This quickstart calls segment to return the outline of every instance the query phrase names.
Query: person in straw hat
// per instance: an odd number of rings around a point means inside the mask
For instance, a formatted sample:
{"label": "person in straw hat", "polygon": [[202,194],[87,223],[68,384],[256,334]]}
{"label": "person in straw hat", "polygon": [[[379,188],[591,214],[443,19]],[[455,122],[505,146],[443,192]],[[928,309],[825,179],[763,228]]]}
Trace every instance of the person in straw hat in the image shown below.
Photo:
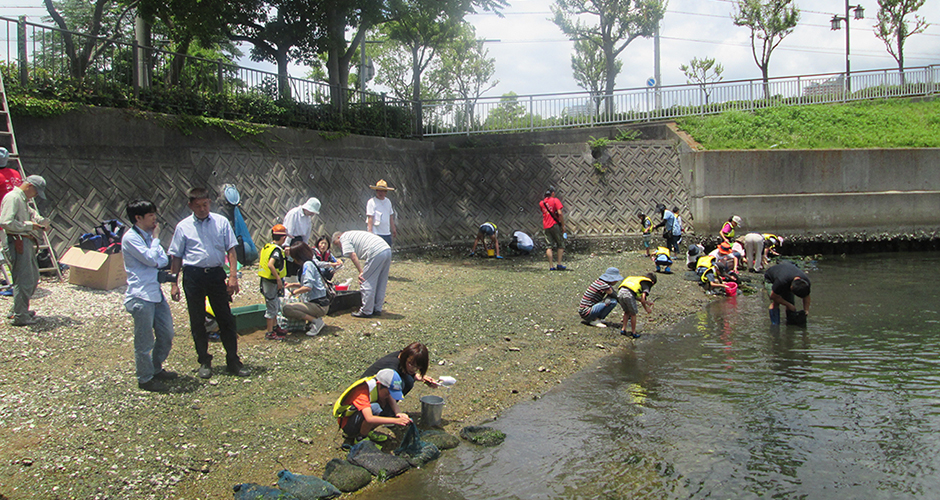
{"label": "person in straw hat", "polygon": [[397,230],[395,222],[395,213],[391,201],[387,197],[387,193],[395,188],[390,188],[385,180],[381,179],[374,185],[369,187],[375,191],[375,196],[368,201],[366,209],[367,219],[367,231],[377,235],[383,239],[391,248],[393,238],[397,237]]}

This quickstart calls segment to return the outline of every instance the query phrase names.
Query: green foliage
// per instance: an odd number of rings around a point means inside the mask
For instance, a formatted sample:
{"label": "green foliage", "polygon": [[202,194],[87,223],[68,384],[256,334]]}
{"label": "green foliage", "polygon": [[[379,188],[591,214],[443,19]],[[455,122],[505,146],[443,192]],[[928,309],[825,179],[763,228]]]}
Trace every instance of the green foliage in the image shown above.
{"label": "green foliage", "polygon": [[642,134],[639,130],[635,129],[619,129],[615,141],[626,142],[633,141],[639,139]]}
{"label": "green foliage", "polygon": [[680,65],[679,69],[683,72],[687,79],[687,83],[699,85],[705,97],[705,103],[708,104],[710,93],[709,84],[718,82],[723,79],[722,74],[724,70],[723,66],[713,58],[704,57],[702,60],[695,57],[691,60],[689,65]]}
{"label": "green foliage", "polygon": [[769,97],[766,85],[769,77],[769,64],[772,53],[785,37],[790,34],[799,22],[800,12],[796,6],[791,6],[793,0],[736,0],[733,21],[735,25],[749,28],[751,32],[751,44],[755,62],[761,70],[763,79],[765,83],[765,98]]}
{"label": "green foliage", "polygon": [[593,136],[589,136],[590,140],[588,142],[592,150],[603,148],[609,145],[611,141],[607,138],[603,137],[599,138],[594,138]]}
{"label": "green foliage", "polygon": [[607,170],[602,163],[598,162],[594,162],[593,167],[596,173],[600,175],[601,175],[605,174]]}
{"label": "green foliage", "polygon": [[887,50],[897,62],[899,67],[902,83],[904,83],[904,46],[906,39],[915,34],[923,33],[930,25],[921,17],[916,15],[916,11],[924,5],[926,0],[878,0],[879,9],[877,13],[877,23],[875,27],[875,36],[883,41]]}
{"label": "green foliage", "polygon": [[690,117],[677,120],[679,126],[707,149],[822,149],[940,147],[940,101],[914,103],[906,100],[888,100],[884,101],[868,101],[848,104],[766,108],[751,112],[730,111],[718,115]]}

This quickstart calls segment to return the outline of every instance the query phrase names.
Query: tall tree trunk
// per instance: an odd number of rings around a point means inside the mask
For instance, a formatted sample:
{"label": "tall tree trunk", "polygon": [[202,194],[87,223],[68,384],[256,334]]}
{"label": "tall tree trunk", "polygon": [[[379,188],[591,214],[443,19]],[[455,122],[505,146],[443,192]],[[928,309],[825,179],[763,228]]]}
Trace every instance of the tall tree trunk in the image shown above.
{"label": "tall tree trunk", "polygon": [[192,40],[192,37],[187,37],[179,42],[174,50],[175,54],[170,66],[170,73],[168,79],[170,85],[176,86],[180,84],[181,77],[186,60],[186,55]]}
{"label": "tall tree trunk", "polygon": [[418,43],[413,43],[411,47],[412,57],[412,100],[414,108],[415,122],[415,126],[416,136],[423,136],[423,106],[420,97],[420,87],[421,83],[420,79],[421,71],[418,58]]}
{"label": "tall tree trunk", "polygon": [[897,44],[898,46],[898,62],[900,78],[900,83],[902,90],[905,85],[904,60],[903,49],[903,40],[899,35]]}
{"label": "tall tree trunk", "polygon": [[763,86],[764,100],[770,100],[769,77],[769,62],[765,62],[761,67]]}
{"label": "tall tree trunk", "polygon": [[614,112],[614,104],[613,93],[615,85],[616,71],[616,57],[613,52],[613,47],[608,44],[604,47],[606,73],[605,82],[605,113],[608,120],[612,119]]}
{"label": "tall tree trunk", "polygon": [[288,57],[286,49],[278,46],[275,53],[275,57],[277,65],[277,72],[278,98],[286,100],[291,98],[291,90],[288,77]]}

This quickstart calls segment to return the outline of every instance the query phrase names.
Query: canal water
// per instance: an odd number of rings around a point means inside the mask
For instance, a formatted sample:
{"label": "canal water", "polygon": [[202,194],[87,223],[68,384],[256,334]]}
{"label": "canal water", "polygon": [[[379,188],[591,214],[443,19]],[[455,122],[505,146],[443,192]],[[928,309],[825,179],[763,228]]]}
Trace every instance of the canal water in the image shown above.
{"label": "canal water", "polygon": [[940,253],[888,254],[824,258],[811,273],[812,305],[807,328],[769,325],[766,293],[719,299],[668,332],[643,337],[632,347],[576,375],[540,399],[515,406],[490,425],[508,434],[504,444],[492,449],[463,444],[424,469],[412,471],[362,495],[366,498],[398,499],[699,498],[795,498],[818,499],[938,498],[940,489]]}

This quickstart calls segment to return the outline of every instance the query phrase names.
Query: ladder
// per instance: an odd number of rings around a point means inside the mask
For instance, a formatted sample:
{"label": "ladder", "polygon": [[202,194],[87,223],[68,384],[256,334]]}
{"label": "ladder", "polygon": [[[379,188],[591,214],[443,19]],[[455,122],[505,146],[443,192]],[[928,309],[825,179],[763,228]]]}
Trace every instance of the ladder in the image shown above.
{"label": "ladder", "polygon": [[[13,161],[24,181],[27,176],[23,167],[17,146],[11,117],[9,111],[7,96],[3,80],[2,73],[0,73],[0,106],[1,104],[0,113],[4,119],[0,123],[5,122],[5,128],[0,131],[0,146],[6,147],[9,153],[8,165]],[[43,272],[54,271],[59,281],[62,281],[62,275],[55,252],[51,245],[49,237],[49,231],[42,231],[42,240],[37,249],[37,254],[43,250],[48,250],[53,267],[41,268],[38,271]],[[29,206],[38,213],[38,208],[33,198],[28,201]]]}

